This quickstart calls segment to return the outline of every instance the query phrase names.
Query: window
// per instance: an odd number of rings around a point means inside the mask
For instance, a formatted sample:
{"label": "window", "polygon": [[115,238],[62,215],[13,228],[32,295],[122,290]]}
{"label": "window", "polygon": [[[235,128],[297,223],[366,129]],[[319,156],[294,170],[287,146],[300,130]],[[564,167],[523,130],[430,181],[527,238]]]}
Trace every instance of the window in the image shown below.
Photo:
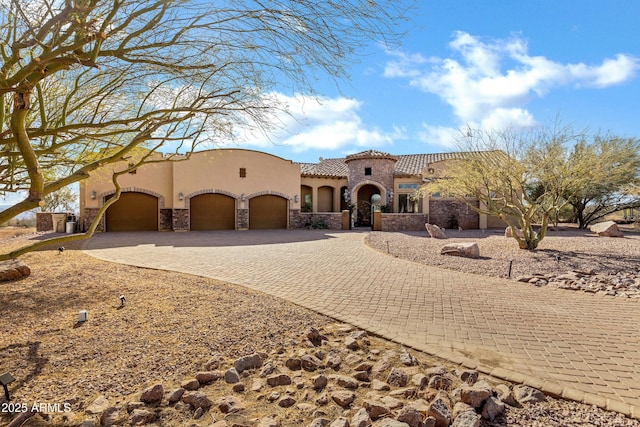
{"label": "window", "polygon": [[240,168],[239,170],[239,174],[240,178],[245,178],[246,176],[246,168]]}
{"label": "window", "polygon": [[421,203],[419,203],[420,199],[416,197],[412,194],[399,194],[398,199],[399,203],[399,207],[398,212],[401,213],[420,213],[421,209]]}
{"label": "window", "polygon": [[419,184],[415,183],[400,183],[398,186],[399,189],[417,189],[419,188]]}
{"label": "window", "polygon": [[364,174],[365,176],[369,176],[372,175],[372,168],[370,167],[365,167],[365,171]]}

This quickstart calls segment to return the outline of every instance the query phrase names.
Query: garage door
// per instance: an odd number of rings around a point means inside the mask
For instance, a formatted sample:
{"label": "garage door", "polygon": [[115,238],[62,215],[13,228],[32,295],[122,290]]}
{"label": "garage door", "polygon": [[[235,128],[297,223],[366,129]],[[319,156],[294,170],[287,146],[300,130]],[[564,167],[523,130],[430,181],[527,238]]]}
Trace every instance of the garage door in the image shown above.
{"label": "garage door", "polygon": [[110,232],[115,231],[158,231],[158,198],[147,194],[135,192],[127,192],[121,194],[120,199],[107,209],[106,216],[106,231]]}
{"label": "garage door", "polygon": [[220,194],[201,194],[190,199],[190,229],[195,231],[202,230],[231,230],[235,229],[235,218],[236,202],[234,198]]}
{"label": "garage door", "polygon": [[249,229],[283,229],[287,228],[287,219],[288,211],[287,207],[288,201],[284,198],[278,196],[268,195],[251,198],[249,202]]}

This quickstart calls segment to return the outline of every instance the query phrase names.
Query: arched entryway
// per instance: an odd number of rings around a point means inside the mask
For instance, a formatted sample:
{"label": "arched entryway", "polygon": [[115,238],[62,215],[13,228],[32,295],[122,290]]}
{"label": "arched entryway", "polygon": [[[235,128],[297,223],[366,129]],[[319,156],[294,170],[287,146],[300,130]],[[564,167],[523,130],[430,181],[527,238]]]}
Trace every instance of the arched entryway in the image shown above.
{"label": "arched entryway", "polygon": [[[118,200],[107,209],[105,217],[106,232],[131,231],[158,231],[158,198],[148,194],[137,192],[123,192]],[[107,200],[112,196],[108,196]]]}
{"label": "arched entryway", "polygon": [[357,199],[356,208],[355,226],[371,226],[372,222],[371,213],[372,215],[371,203],[372,205],[371,198],[374,194],[380,195],[381,191],[378,187],[372,184],[367,184],[357,189],[356,201]]}
{"label": "arched entryway", "polygon": [[249,201],[249,229],[287,229],[288,205],[288,199],[275,195],[264,195],[251,198]]}
{"label": "arched entryway", "polygon": [[211,230],[235,230],[235,224],[236,200],[228,195],[207,193],[192,197],[189,202],[190,206],[190,230],[196,231]]}

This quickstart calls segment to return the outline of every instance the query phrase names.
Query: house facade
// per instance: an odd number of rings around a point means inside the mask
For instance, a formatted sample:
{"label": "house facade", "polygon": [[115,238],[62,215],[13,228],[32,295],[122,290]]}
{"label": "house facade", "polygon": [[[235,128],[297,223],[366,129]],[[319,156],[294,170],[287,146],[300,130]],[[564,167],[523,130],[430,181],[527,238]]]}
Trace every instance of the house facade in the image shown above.
{"label": "house facade", "polygon": [[[431,154],[397,155],[371,150],[335,159],[321,159],[316,163],[297,163],[262,152],[242,149],[216,149],[193,153],[181,160],[148,164],[120,177],[122,192],[120,199],[108,208],[98,227],[98,231],[162,231],[270,229],[304,228],[313,222],[334,229],[372,226],[374,210],[382,211],[379,227],[384,231],[423,230],[426,221],[448,228],[482,228],[503,226],[499,220],[478,214],[465,204],[435,194],[423,198],[417,197],[415,191],[438,172],[446,169],[447,161],[454,159],[455,154]],[[111,178],[112,171],[122,165],[112,165],[96,171],[80,185],[80,228],[87,229],[101,207],[115,192]]]}

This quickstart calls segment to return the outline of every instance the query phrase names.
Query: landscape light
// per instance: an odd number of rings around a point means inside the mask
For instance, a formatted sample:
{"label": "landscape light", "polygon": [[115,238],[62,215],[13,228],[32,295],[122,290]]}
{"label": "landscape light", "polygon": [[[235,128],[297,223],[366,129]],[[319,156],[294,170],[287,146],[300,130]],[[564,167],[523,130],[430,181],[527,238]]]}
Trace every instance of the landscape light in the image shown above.
{"label": "landscape light", "polygon": [[88,315],[87,310],[80,310],[78,314],[78,322],[81,323],[86,322],[87,320]]}
{"label": "landscape light", "polygon": [[11,383],[16,380],[15,379],[9,372],[7,372],[1,375],[0,376],[0,384],[3,386],[4,390],[5,397],[7,401],[10,401],[10,397],[7,385]]}

